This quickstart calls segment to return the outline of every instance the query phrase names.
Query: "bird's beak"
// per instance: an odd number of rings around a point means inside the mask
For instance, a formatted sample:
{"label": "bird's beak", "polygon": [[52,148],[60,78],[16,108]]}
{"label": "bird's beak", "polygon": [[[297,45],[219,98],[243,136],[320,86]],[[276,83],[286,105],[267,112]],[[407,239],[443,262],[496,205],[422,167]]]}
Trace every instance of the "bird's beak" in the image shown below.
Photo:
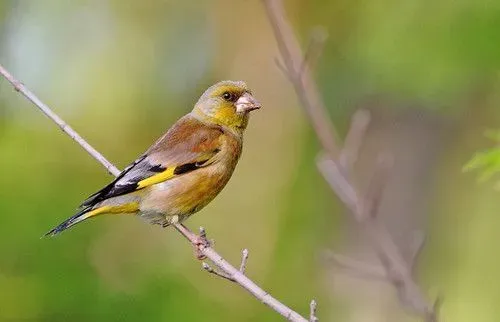
{"label": "bird's beak", "polygon": [[253,110],[259,109],[261,108],[261,104],[249,93],[244,93],[243,95],[239,97],[237,101],[235,102],[236,110],[236,111],[240,113],[244,113],[249,112]]}

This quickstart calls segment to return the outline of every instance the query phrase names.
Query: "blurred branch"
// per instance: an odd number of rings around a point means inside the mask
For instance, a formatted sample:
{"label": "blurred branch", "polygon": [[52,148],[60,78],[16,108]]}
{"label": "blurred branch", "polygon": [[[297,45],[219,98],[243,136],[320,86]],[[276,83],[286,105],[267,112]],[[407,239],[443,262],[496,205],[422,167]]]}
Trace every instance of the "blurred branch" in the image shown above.
{"label": "blurred branch", "polygon": [[422,250],[425,245],[426,239],[425,233],[421,231],[416,231],[413,236],[412,235],[413,239],[410,245],[411,246],[410,251],[411,251],[410,256],[408,261],[412,272],[415,272],[417,262]]}
{"label": "blurred branch", "polygon": [[343,148],[339,157],[339,162],[342,168],[348,173],[356,162],[358,157],[359,152],[367,129],[370,121],[370,111],[361,109],[355,112],[351,120],[351,124],[345,140],[344,148]]}
{"label": "blurred branch", "polygon": [[383,281],[387,280],[386,270],[380,265],[375,265],[368,263],[359,261],[343,255],[332,253],[334,252],[327,252],[327,258],[332,260],[336,263],[338,267],[345,269],[347,273],[358,276],[364,278],[371,279],[379,281]]}
{"label": "blurred branch", "polygon": [[417,284],[413,279],[411,264],[405,261],[400,250],[385,227],[376,218],[387,174],[388,165],[384,161],[378,165],[365,198],[359,198],[359,193],[346,175],[347,170],[355,160],[369,119],[354,119],[343,149],[338,142],[335,128],[329,120],[327,110],[321,98],[317,87],[311,76],[310,66],[301,67],[302,62],[307,61],[308,53],[303,54],[289,22],[286,19],[282,0],[262,0],[283,61],[281,68],[292,84],[303,108],[308,116],[325,153],[318,161],[318,168],[332,189],[351,212],[359,226],[370,238],[376,249],[380,262],[384,264],[386,280],[392,284],[398,292],[401,304],[423,317],[428,321],[436,321],[435,305],[429,303]]}
{"label": "blurred branch", "polygon": [[359,213],[361,217],[361,211],[358,209],[359,205],[357,192],[349,182],[348,182],[346,177],[342,174],[341,169],[337,163],[326,155],[320,155],[317,159],[317,166],[319,170],[327,182],[347,208],[352,211],[358,221],[360,221],[362,217],[357,218]]}
{"label": "blurred branch", "polygon": [[[303,55],[297,41],[289,24],[285,19],[284,10],[281,1],[263,0],[264,5],[276,38],[277,44],[283,60],[283,64],[277,64],[285,74],[292,84],[302,106],[307,107],[305,110],[320,142],[329,155],[336,156],[339,154],[339,146],[337,136],[335,129],[329,120],[327,111],[311,76],[309,62],[303,57],[320,57],[311,54]],[[314,37],[310,40],[317,43],[309,48],[317,48],[322,46],[319,42],[323,42],[327,39],[324,37]]]}
{"label": "blurred branch", "polygon": [[313,70],[320,57],[323,52],[323,48],[326,41],[328,37],[327,31],[320,27],[316,27],[316,28],[312,30],[310,37],[309,44],[305,53],[305,55],[302,61],[298,75],[304,75],[307,68]]}
{"label": "blurred branch", "polygon": [[[222,273],[213,273],[235,282],[272,309],[290,321],[303,322],[309,321],[276,299],[270,294],[262,289],[243,273],[246,262],[246,256],[242,261],[241,270],[236,268],[227,261],[211,247],[209,243],[199,243],[199,240],[205,238],[203,230],[201,236],[195,234],[182,224],[174,224],[174,227],[187,239],[193,244],[197,246],[200,253],[213,262]],[[36,106],[68,135],[82,147],[94,158],[106,168],[111,175],[118,176],[121,172],[101,154],[91,146],[84,139],[18,80],[13,77],[4,67],[0,65],[0,74],[13,85],[14,89],[19,92]],[[207,264],[208,268],[203,267],[212,274],[214,270]]]}
{"label": "blurred branch", "polygon": [[368,187],[365,196],[365,200],[361,204],[362,207],[360,215],[361,215],[361,221],[369,219],[374,219],[378,214],[379,207],[386,184],[388,180],[389,169],[392,165],[392,158],[384,156],[379,156],[377,162],[376,167],[372,176],[369,181]]}

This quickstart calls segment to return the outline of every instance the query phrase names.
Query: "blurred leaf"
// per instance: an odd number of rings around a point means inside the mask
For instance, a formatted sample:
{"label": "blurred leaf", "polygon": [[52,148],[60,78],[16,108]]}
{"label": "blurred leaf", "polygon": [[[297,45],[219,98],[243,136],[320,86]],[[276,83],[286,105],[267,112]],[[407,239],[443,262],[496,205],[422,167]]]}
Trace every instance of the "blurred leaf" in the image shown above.
{"label": "blurred leaf", "polygon": [[[474,155],[470,161],[465,164],[462,170],[465,172],[476,170],[481,170],[478,179],[481,183],[491,178],[496,173],[500,172],[500,147],[496,147],[482,152],[478,152]],[[500,130],[495,130],[487,129],[484,134],[488,138],[500,142]]]}

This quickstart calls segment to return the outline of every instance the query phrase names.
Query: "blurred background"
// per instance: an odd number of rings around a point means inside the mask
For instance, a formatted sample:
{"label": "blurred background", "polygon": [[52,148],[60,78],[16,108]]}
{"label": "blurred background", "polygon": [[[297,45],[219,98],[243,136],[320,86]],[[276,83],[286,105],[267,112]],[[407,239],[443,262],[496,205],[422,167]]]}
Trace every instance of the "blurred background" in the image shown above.
{"label": "blurred background", "polygon": [[[246,136],[244,154],[230,183],[215,201],[186,223],[193,229],[203,224],[218,251],[234,264],[239,263],[242,248],[251,250],[247,274],[284,303],[307,315],[310,299],[318,300],[320,321],[418,321],[402,310],[391,286],[350,276],[322,256],[327,249],[373,262],[373,251],[317,171],[314,163],[320,148],[288,81],[274,65],[277,47],[260,1],[94,0],[55,1],[23,0],[0,0],[0,62],[110,160],[122,168],[142,152],[179,117],[188,112],[206,87],[221,79],[245,80],[265,107],[253,114]],[[363,107],[373,115],[354,175],[359,188],[364,189],[379,151],[393,153],[395,162],[379,213],[404,252],[408,252],[413,237],[420,231],[427,231],[427,243],[419,262],[418,281],[431,299],[443,295],[442,321],[497,321],[500,313],[499,199],[493,180],[478,185],[475,174],[462,173],[462,167],[476,151],[495,145],[482,132],[500,127],[500,2],[496,0],[427,1],[405,0],[294,0],[285,2],[288,15],[302,44],[306,45],[311,27],[323,26],[330,36],[315,74],[332,119],[343,137],[348,129],[352,113]],[[194,258],[191,246],[173,230],[150,226],[133,217],[104,217],[84,223],[54,239],[39,239],[46,231],[74,213],[77,204],[111,179],[103,168],[1,79],[0,97],[0,321],[282,321],[281,317],[233,284],[208,275]]]}

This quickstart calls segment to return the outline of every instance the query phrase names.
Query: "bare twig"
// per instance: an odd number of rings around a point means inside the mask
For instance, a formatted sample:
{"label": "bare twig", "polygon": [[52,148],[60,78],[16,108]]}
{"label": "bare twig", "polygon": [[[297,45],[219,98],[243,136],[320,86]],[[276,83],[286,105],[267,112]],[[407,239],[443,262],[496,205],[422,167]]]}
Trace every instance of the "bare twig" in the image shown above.
{"label": "bare twig", "polygon": [[[365,213],[377,214],[381,193],[369,194],[365,199],[360,199],[358,191],[350,181],[342,165],[350,165],[357,154],[364,129],[350,129],[355,132],[349,137],[343,150],[337,142],[335,128],[329,120],[327,111],[308,68],[300,68],[301,61],[306,60],[299,46],[289,22],[286,20],[282,0],[262,0],[282,58],[284,63],[285,73],[290,81],[302,106],[307,114],[326,155],[321,156],[317,162],[318,168],[332,189],[351,212],[360,226],[373,243],[380,260],[384,265],[388,279],[394,286],[398,292],[401,303],[430,322],[436,321],[436,316],[434,308],[428,301],[413,278],[411,268],[402,255],[386,228],[379,223],[374,216],[365,216]],[[382,190],[383,180],[376,179],[372,184]],[[344,156],[338,161],[339,151],[344,151]],[[379,174],[382,179],[386,177],[381,170]]]}
{"label": "bare twig", "polygon": [[339,146],[336,132],[329,119],[327,111],[310,74],[309,68],[301,68],[304,61],[304,56],[289,24],[285,19],[284,10],[281,1],[263,0],[264,6],[274,32],[278,47],[282,57],[285,69],[285,74],[291,82],[302,105],[308,107],[305,110],[318,137],[325,150],[332,158],[338,156],[339,152]]}
{"label": "bare twig", "polygon": [[[239,270],[225,260],[209,245],[200,248],[200,252],[216,265],[225,275],[238,284],[262,302],[281,315],[290,321],[307,322],[308,320],[276,299],[270,294],[261,288]],[[19,92],[36,106],[53,121],[69,136],[87,151],[93,157],[105,167],[109,172],[115,176],[119,175],[120,171],[89,144],[69,126],[56,114],[20,82],[11,75],[4,67],[0,65],[0,74],[12,84],[15,90]],[[187,239],[193,243],[197,242],[195,234],[181,224],[174,224],[175,228]]]}
{"label": "bare twig", "polygon": [[19,81],[12,76],[4,67],[0,65],[0,74],[13,85],[15,90],[21,93],[47,116],[55,123],[69,136],[75,141],[84,149],[107,169],[110,174],[116,176],[121,172],[113,165],[101,154],[90,145],[75,131],[46,105]]}
{"label": "bare twig", "polygon": [[[330,186],[341,200],[346,206],[350,210],[355,214],[362,213],[358,210],[359,202],[357,192],[343,174],[338,164],[333,160],[325,155],[320,155],[317,159],[317,166],[320,172]],[[361,217],[356,219],[361,221]]]}
{"label": "bare twig", "polygon": [[361,110],[356,111],[351,120],[351,124],[345,140],[344,148],[343,148],[339,157],[339,161],[340,165],[347,173],[351,170],[352,166],[356,163],[361,146],[367,129],[370,121],[370,112],[366,110],[361,109]]}
{"label": "bare twig", "polygon": [[213,241],[209,241],[207,238],[207,234],[205,228],[203,227],[199,227],[199,232],[198,236],[204,241],[205,245],[210,246],[212,245]]}
{"label": "bare twig", "polygon": [[310,303],[310,317],[309,321],[312,322],[318,322],[319,320],[316,315],[317,309],[317,302],[314,300],[313,299]]}
{"label": "bare twig", "polygon": [[437,313],[439,312],[444,300],[443,296],[441,294],[439,295],[438,295],[433,304],[433,312],[435,312],[434,314],[428,317],[428,320],[432,322],[433,322],[438,320]]}
{"label": "bare twig", "polygon": [[379,156],[377,161],[376,168],[369,182],[362,209],[362,215],[361,220],[364,220],[369,217],[374,218],[378,215],[379,205],[382,199],[382,195],[385,189],[388,177],[390,167],[392,167],[392,158],[385,156]]}
{"label": "bare twig", "polygon": [[417,231],[412,235],[413,239],[411,243],[410,256],[408,262],[411,268],[412,273],[414,273],[416,268],[416,263],[418,262],[418,258],[425,244],[426,238],[425,233],[421,231]]}
{"label": "bare twig", "polygon": [[328,35],[325,29],[321,27],[317,27],[311,32],[309,44],[307,50],[305,51],[304,58],[300,67],[298,75],[301,76],[306,73],[306,69],[313,70],[315,67],[323,51],[324,45],[328,37]]}
{"label": "bare twig", "polygon": [[332,252],[327,252],[327,257],[332,260],[341,268],[345,269],[347,273],[363,278],[380,281],[387,281],[387,275],[385,270],[383,266],[379,265],[375,265],[357,260],[340,254],[336,254]]}
{"label": "bare twig", "polygon": [[223,273],[213,269],[210,265],[205,262],[202,262],[202,268],[207,271],[207,272],[219,277],[223,278],[229,280],[227,281],[235,282],[235,280],[231,277]]}
{"label": "bare twig", "polygon": [[277,67],[285,76],[288,80],[292,82],[293,80],[281,60],[280,60],[276,57],[274,60],[275,63]]}
{"label": "bare twig", "polygon": [[206,231],[204,227],[199,227],[199,237],[205,239],[207,238]]}
{"label": "bare twig", "polygon": [[244,274],[246,269],[247,261],[248,261],[249,253],[248,249],[243,249],[242,254],[242,258],[239,271]]}

